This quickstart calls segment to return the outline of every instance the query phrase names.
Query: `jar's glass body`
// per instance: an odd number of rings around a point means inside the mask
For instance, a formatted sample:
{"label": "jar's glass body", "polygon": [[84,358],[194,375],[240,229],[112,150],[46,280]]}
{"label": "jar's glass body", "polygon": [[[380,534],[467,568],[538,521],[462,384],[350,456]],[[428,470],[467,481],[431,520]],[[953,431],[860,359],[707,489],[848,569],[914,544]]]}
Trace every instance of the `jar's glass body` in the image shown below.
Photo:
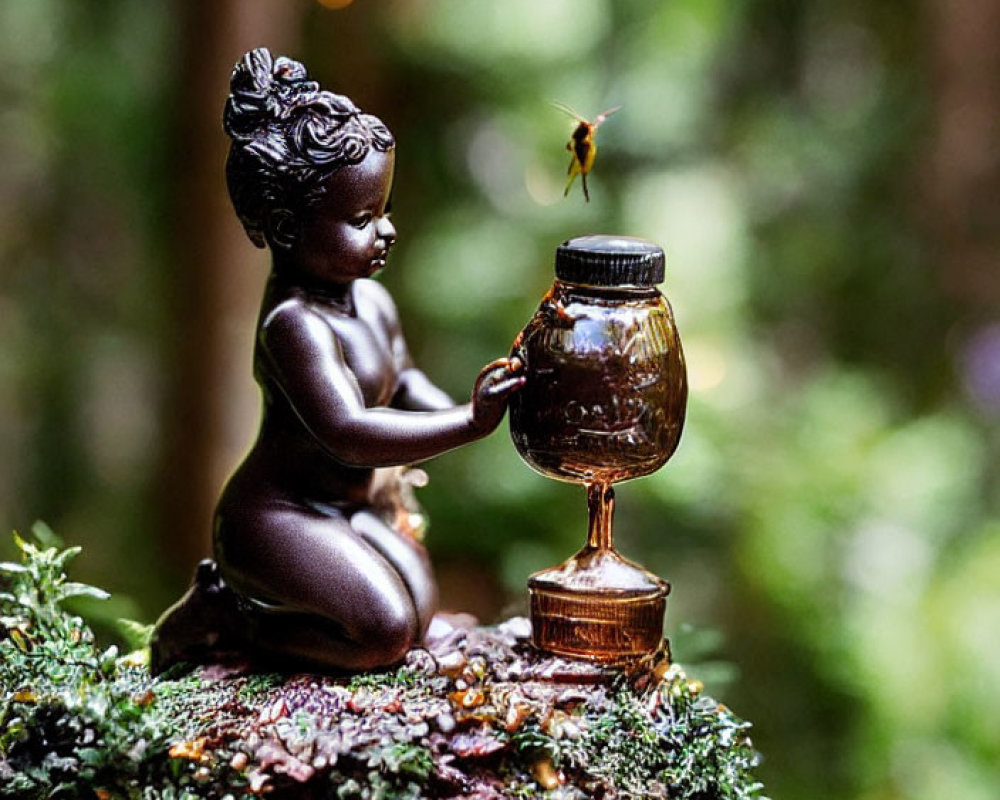
{"label": "jar's glass body", "polygon": [[512,398],[510,409],[511,436],[523,460],[545,476],[572,482],[607,484],[650,474],[664,465],[676,448],[683,428],[687,386],[683,354],[669,303],[655,287],[597,287],[557,280],[517,340],[513,351],[525,362],[527,382]]}

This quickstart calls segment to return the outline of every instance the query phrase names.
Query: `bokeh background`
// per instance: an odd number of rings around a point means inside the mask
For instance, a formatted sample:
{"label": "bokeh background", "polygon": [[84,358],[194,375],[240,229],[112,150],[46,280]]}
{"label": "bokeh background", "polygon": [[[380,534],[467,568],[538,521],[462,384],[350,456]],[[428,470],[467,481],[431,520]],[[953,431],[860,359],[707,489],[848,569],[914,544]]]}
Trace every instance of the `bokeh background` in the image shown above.
{"label": "bokeh background", "polygon": [[[755,726],[762,776],[774,798],[893,800],[994,799],[1000,784],[1000,536],[997,463],[1000,398],[1000,6],[997,0],[502,0],[226,0],[149,3],[112,0],[1,0],[0,31],[0,525],[23,530],[42,518],[69,543],[84,545],[75,575],[116,593],[98,616],[150,620],[181,591],[207,546],[213,499],[254,433],[259,403],[250,375],[250,339],[268,258],[245,239],[224,194],[221,116],[230,68],[246,48],[261,45],[296,56],[328,87],[346,93],[390,124],[399,142],[394,214],[401,241],[382,279],[398,299],[412,351],[425,370],[454,396],[465,399],[480,365],[505,352],[550,282],[553,248],[572,234],[614,231],[656,239],[668,252],[667,283],[688,354],[692,390],[687,429],[676,457],[660,473],[619,489],[619,547],[674,582],[667,623],[677,657]],[[487,441],[432,461],[422,500],[433,518],[430,540],[447,604],[491,619],[523,610],[527,574],[563,559],[584,541],[583,490],[545,480],[523,466],[502,429]],[[562,194],[571,122],[549,105],[555,99],[590,115],[622,103],[602,129],[590,204]]]}

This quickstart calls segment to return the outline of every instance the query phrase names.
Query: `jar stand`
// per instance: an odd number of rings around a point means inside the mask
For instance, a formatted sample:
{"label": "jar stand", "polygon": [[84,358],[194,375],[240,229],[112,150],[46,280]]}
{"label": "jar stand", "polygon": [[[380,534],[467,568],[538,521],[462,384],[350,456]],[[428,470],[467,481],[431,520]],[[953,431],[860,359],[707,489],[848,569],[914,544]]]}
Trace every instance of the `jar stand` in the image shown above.
{"label": "jar stand", "polygon": [[669,583],[618,554],[613,545],[614,490],[609,483],[587,483],[589,523],[587,544],[580,552],[559,566],[536,573],[529,578],[528,585],[531,601],[532,638],[535,646],[557,654],[610,665],[628,663],[655,650],[661,642]]}

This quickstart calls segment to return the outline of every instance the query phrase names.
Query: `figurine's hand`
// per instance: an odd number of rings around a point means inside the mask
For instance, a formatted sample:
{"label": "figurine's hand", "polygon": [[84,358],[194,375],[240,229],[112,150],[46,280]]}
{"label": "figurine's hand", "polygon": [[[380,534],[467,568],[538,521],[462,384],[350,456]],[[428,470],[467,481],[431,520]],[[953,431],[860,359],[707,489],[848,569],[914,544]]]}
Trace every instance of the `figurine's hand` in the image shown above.
{"label": "figurine's hand", "polygon": [[487,365],[479,374],[472,394],[472,406],[473,426],[484,434],[490,432],[498,426],[504,415],[510,395],[522,387],[526,379],[523,373],[523,362],[515,356],[499,359]]}

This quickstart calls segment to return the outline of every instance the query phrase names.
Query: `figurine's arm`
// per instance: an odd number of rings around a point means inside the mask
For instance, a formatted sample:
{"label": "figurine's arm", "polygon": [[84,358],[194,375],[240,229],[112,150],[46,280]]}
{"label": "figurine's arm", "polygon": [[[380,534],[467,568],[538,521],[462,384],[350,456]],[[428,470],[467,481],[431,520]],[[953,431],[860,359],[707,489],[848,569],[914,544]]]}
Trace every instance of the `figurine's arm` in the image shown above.
{"label": "figurine's arm", "polygon": [[382,285],[373,281],[359,281],[355,283],[356,291],[362,291],[378,310],[391,344],[393,359],[398,375],[396,391],[390,404],[392,407],[414,411],[435,411],[455,407],[455,401],[436,385],[414,364],[407,347],[395,305],[390,295]]}
{"label": "figurine's arm", "polygon": [[411,363],[400,372],[397,391],[391,403],[392,407],[416,411],[432,411],[448,409],[455,406],[454,401],[449,395],[432,383],[425,373]]}
{"label": "figurine's arm", "polygon": [[417,412],[378,407],[367,409],[355,377],[346,365],[339,345],[329,327],[317,314],[290,300],[277,307],[263,323],[260,337],[261,354],[281,390],[310,431],[332,456],[343,463],[355,466],[374,467],[408,464],[421,461],[486,435],[498,425],[506,407],[507,395],[523,383],[523,377],[516,374],[519,368],[506,359],[491,366],[479,376],[471,403],[439,411]]}

